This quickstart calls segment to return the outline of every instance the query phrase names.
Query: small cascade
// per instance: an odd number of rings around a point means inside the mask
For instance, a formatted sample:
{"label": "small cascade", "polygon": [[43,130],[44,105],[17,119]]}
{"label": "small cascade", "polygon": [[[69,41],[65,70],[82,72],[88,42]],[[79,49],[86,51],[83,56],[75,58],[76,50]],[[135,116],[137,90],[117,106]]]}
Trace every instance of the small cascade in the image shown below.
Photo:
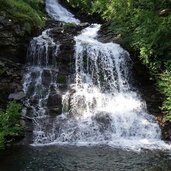
{"label": "small cascade", "polygon": [[34,130],[33,137],[35,142],[39,140],[39,139],[43,140],[42,139],[46,140],[47,135],[45,135],[47,131],[46,131],[49,126],[50,123],[49,110],[47,106],[48,104],[48,100],[51,95],[56,94],[58,93],[58,89],[57,78],[58,72],[56,60],[56,57],[58,53],[59,48],[59,44],[54,42],[54,41],[50,36],[51,29],[48,29],[44,31],[43,30],[42,35],[34,38],[33,39],[30,43],[30,46],[28,50],[27,61],[28,59],[28,64],[26,68],[26,73],[24,77],[24,80],[23,89],[28,98],[25,102],[25,104],[29,110],[29,112],[33,116],[35,124],[34,125]]}
{"label": "small cascade", "polygon": [[52,17],[54,20],[59,21],[60,21],[68,23],[73,23],[78,24],[81,22],[77,19],[75,19],[73,14],[68,11],[68,10],[61,6],[58,2],[58,0],[46,0],[46,10],[50,17]]}

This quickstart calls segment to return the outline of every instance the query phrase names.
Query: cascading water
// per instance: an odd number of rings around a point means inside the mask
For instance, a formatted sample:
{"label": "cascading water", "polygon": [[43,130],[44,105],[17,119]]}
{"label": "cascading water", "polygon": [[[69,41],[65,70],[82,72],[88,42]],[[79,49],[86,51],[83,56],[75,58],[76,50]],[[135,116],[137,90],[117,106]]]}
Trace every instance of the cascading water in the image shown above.
{"label": "cascading water", "polygon": [[136,92],[131,91],[131,88],[128,82],[129,74],[129,67],[130,61],[129,54],[117,44],[111,43],[104,44],[96,40],[97,33],[100,28],[100,25],[94,24],[82,31],[80,35],[74,38],[76,42],[75,49],[75,67],[76,73],[75,84],[71,84],[71,89],[67,92],[63,98],[63,106],[64,110],[62,115],[57,117],[54,127],[56,130],[56,139],[53,143],[85,144],[109,144],[117,146],[132,147],[157,147],[160,140],[160,129],[153,116],[149,115],[146,111],[145,105],[138,96]]}
{"label": "cascading water", "polygon": [[[26,68],[26,73],[24,77],[24,80],[23,89],[25,93],[29,98],[25,101],[25,104],[32,114],[34,119],[35,124],[34,128],[33,141],[37,141],[40,139],[44,139],[45,142],[47,136],[49,136],[50,135],[46,135],[46,130],[50,123],[50,118],[48,114],[48,110],[47,105],[49,96],[52,94],[56,93],[58,90],[57,78],[58,72],[56,61],[56,57],[58,53],[59,45],[60,44],[56,44],[50,36],[50,29],[46,29],[48,30],[43,31],[41,35],[35,38],[30,42],[30,46],[28,50],[28,65]],[[51,134],[49,138],[53,136]]]}
{"label": "cascading water", "polygon": [[79,20],[74,18],[74,15],[67,10],[58,3],[58,0],[46,0],[46,11],[48,12],[49,16],[53,18],[54,20],[59,21],[65,22],[68,23],[72,23],[79,24],[80,22]]}
{"label": "cascading water", "polygon": [[[60,115],[55,118],[49,117],[47,102],[50,94],[59,93],[57,80],[58,70],[56,62],[58,54],[60,43],[55,43],[53,39],[50,35],[50,29],[46,30],[40,36],[35,38],[31,41],[28,53],[28,65],[24,79],[24,90],[28,97],[25,103],[29,109],[33,114],[34,120],[33,145],[60,144],[108,144],[118,146],[133,148],[157,148],[167,146],[160,139],[160,129],[153,116],[149,115],[146,110],[146,106],[138,95],[132,88],[129,83],[129,66],[131,62],[128,53],[117,44],[113,43],[102,43],[97,40],[98,32],[100,28],[99,24],[94,24],[83,30],[81,34],[75,37],[75,83],[68,85],[70,87],[63,97],[62,103],[63,109]],[[75,19],[72,15],[55,0],[46,0],[46,7],[47,11],[51,17],[58,21],[79,23],[79,20]]]}

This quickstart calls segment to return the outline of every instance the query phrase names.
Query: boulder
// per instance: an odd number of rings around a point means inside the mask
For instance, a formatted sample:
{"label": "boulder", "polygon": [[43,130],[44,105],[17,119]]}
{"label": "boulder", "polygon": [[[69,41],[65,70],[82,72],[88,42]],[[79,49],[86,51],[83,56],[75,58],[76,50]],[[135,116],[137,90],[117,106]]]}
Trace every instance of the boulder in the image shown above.
{"label": "boulder", "polygon": [[25,94],[23,91],[22,91],[15,93],[11,93],[8,98],[8,99],[19,100],[23,99],[26,95]]}
{"label": "boulder", "polygon": [[62,96],[58,94],[51,94],[48,98],[47,106],[49,110],[49,114],[52,116],[58,115],[62,113]]}
{"label": "boulder", "polygon": [[62,99],[61,95],[57,94],[53,94],[49,95],[47,103],[47,106],[50,108],[54,107],[55,108],[59,108],[57,107],[61,108],[62,104]]}

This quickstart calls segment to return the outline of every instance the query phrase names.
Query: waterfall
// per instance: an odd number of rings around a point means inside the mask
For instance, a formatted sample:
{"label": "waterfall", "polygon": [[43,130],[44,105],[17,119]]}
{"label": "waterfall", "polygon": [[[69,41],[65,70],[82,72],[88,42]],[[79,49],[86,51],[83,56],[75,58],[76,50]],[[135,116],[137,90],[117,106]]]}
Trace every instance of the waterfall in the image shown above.
{"label": "waterfall", "polygon": [[[28,109],[28,113],[32,114],[34,126],[33,135],[33,145],[64,144],[89,145],[96,144],[107,144],[115,146],[133,148],[153,148],[166,147],[165,143],[161,139],[161,131],[154,117],[148,113],[145,104],[130,83],[131,74],[130,72],[131,60],[128,52],[123,49],[120,45],[113,43],[102,43],[98,41],[98,35],[101,25],[94,24],[84,29],[79,35],[74,37],[75,43],[75,52],[74,56],[75,62],[75,77],[74,82],[70,83],[66,92],[61,93],[59,87],[57,80],[59,73],[59,69],[57,60],[60,49],[60,42],[53,40],[52,29],[48,29],[42,32],[40,36],[36,37],[30,42],[30,46],[28,50],[28,63],[25,74],[23,88],[28,98],[24,103]],[[46,0],[46,9],[49,15],[55,20],[65,22],[71,22],[79,24],[79,20],[75,19],[72,14],[60,5],[57,0]],[[62,109],[58,111],[60,115],[53,117],[50,116],[50,111],[48,105],[48,99],[54,94],[55,99],[60,105]],[[59,96],[60,93],[62,98],[61,100]]]}

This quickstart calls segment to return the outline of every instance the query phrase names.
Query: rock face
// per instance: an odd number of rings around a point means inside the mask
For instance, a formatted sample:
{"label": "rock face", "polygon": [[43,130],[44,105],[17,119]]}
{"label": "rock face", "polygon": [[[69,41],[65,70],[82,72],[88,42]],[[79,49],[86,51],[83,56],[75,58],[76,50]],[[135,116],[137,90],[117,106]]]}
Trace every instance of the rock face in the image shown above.
{"label": "rock face", "polygon": [[54,114],[55,115],[61,114],[62,112],[62,96],[59,94],[51,94],[48,98],[47,106],[49,110],[49,114],[52,115]]}
{"label": "rock face", "polygon": [[0,55],[1,59],[3,56],[5,59],[9,59],[15,62],[22,63],[26,62],[25,61],[26,47],[29,41],[30,37],[28,29],[29,25],[29,23],[25,22],[27,23],[22,24],[22,26],[9,18],[4,15],[6,14],[1,14],[0,17],[0,40],[1,38],[0,45]]}
{"label": "rock face", "polygon": [[[30,25],[26,22],[21,24],[17,23],[11,19],[7,17],[5,13],[4,12],[0,12],[0,108],[4,108],[8,100],[8,98],[9,94],[21,92],[22,88],[21,79],[22,81],[22,70],[23,64],[25,64],[27,48],[31,35],[29,32]],[[13,96],[12,100],[13,99],[19,100],[16,93],[15,98],[13,95],[10,95],[10,99]]]}
{"label": "rock face", "polygon": [[171,141],[171,122],[167,120],[166,120],[164,116],[158,116],[157,119],[159,123],[162,130],[162,139],[166,141]]}

